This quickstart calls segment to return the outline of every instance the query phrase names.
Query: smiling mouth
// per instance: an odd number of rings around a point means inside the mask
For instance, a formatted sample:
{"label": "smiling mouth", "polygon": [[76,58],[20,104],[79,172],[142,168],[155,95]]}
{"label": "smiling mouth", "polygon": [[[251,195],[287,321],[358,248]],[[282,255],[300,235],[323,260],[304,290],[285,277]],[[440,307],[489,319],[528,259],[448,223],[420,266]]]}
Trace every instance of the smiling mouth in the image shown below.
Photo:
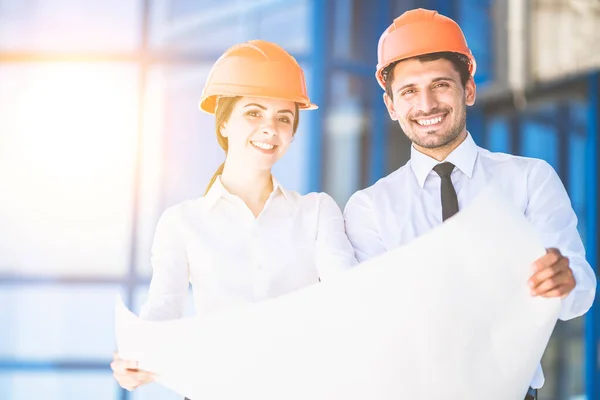
{"label": "smiling mouth", "polygon": [[272,150],[278,146],[272,144],[256,141],[251,141],[250,143],[255,147],[259,149],[267,151]]}
{"label": "smiling mouth", "polygon": [[448,114],[444,114],[433,118],[423,119],[416,119],[412,120],[414,121],[419,125],[423,127],[430,127],[438,125],[444,120],[447,115]]}

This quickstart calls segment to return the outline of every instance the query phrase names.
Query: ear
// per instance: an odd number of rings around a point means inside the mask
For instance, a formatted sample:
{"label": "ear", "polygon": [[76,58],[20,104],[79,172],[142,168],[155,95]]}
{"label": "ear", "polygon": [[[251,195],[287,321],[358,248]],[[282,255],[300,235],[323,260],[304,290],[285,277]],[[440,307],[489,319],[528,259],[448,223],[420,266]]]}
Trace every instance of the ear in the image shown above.
{"label": "ear", "polygon": [[395,108],[394,107],[393,100],[388,96],[387,92],[384,92],[383,97],[384,102],[388,111],[390,117],[393,121],[397,121],[398,119]]}
{"label": "ear", "polygon": [[225,122],[223,122],[219,128],[219,132],[222,137],[226,138],[228,137],[227,128],[227,123]]}
{"label": "ear", "polygon": [[465,89],[465,102],[467,106],[471,106],[475,103],[476,95],[476,85],[472,76],[470,79],[466,82]]}

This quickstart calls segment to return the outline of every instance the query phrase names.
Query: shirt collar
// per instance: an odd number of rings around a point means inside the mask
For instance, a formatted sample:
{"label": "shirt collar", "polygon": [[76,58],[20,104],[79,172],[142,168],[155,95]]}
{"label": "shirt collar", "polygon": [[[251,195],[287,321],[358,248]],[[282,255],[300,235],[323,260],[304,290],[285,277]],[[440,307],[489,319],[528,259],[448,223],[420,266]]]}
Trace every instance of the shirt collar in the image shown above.
{"label": "shirt collar", "polygon": [[[478,153],[477,146],[467,131],[467,136],[463,142],[446,157],[445,161],[452,163],[469,178],[472,177],[474,166]],[[411,145],[411,158],[410,165],[421,188],[423,188],[427,177],[431,171],[440,162],[420,152]]]}
{"label": "shirt collar", "polygon": [[210,188],[203,198],[203,202],[204,206],[207,211],[211,209],[216,203],[220,199],[225,196],[229,194],[226,188],[222,185],[220,174],[215,180]]}
{"label": "shirt collar", "polygon": [[273,192],[277,192],[278,191],[283,194],[283,195],[286,199],[286,200],[295,206],[297,206],[296,202],[294,198],[289,191],[285,189],[275,177],[273,177]]}
{"label": "shirt collar", "polygon": [[[227,196],[231,195],[221,182],[221,176],[219,175],[205,196],[203,197],[205,210],[208,211],[215,205],[218,200]],[[279,192],[285,197],[287,201],[291,203],[292,205],[297,206],[295,200],[288,191],[283,188],[283,187],[275,177],[272,177],[273,187],[273,191],[270,196],[271,197],[276,196]]]}

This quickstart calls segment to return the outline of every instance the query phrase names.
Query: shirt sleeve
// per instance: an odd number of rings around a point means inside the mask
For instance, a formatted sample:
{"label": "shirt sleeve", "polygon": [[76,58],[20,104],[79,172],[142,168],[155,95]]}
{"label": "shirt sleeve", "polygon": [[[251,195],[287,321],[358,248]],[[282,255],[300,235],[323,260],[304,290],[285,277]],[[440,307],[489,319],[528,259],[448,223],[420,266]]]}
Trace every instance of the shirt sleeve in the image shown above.
{"label": "shirt sleeve", "polygon": [[568,320],[582,315],[589,310],[594,300],[596,287],[596,275],[585,258],[585,250],[580,236],[577,230],[577,218],[565,189],[560,179],[552,167],[544,161],[540,161],[533,169],[528,182],[529,199],[525,215],[532,223],[540,233],[543,244],[546,248],[557,248],[568,260],[576,281],[576,287],[562,302],[559,316],[560,320]]}
{"label": "shirt sleeve", "polygon": [[344,220],[340,209],[336,202],[327,194],[321,192],[319,202],[316,243],[316,265],[320,280],[325,280],[330,278],[341,272],[345,271],[357,264],[352,247],[344,230]]}
{"label": "shirt sleeve", "polygon": [[358,191],[349,200],[346,205],[344,213],[345,227],[346,233],[354,249],[355,254],[358,261],[362,262],[381,254],[387,251],[376,223],[375,216],[372,209],[373,204],[371,199],[365,191]]}
{"label": "shirt sleeve", "polygon": [[140,317],[147,320],[162,320],[173,319],[182,317],[185,301],[188,295],[189,277],[189,268],[183,239],[180,233],[180,223],[181,219],[180,210],[177,206],[168,209],[162,214],[157,225],[151,252],[152,278],[150,286],[148,299],[141,308]]}

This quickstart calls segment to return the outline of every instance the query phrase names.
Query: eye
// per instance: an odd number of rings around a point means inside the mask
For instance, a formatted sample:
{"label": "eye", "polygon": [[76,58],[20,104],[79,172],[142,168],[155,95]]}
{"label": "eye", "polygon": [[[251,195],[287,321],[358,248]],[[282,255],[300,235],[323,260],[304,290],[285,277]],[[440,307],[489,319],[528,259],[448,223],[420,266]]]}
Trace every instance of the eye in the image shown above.
{"label": "eye", "polygon": [[289,117],[285,116],[282,116],[278,118],[279,121],[283,123],[287,124],[291,123],[291,121]]}
{"label": "eye", "polygon": [[414,94],[416,92],[415,89],[407,89],[401,93],[402,96],[411,95],[409,94]]}
{"label": "eye", "polygon": [[434,85],[434,88],[447,87],[449,86],[449,84],[445,82],[439,82]]}
{"label": "eye", "polygon": [[252,117],[258,117],[260,116],[260,112],[255,110],[251,110],[247,112],[246,113],[245,115]]}

